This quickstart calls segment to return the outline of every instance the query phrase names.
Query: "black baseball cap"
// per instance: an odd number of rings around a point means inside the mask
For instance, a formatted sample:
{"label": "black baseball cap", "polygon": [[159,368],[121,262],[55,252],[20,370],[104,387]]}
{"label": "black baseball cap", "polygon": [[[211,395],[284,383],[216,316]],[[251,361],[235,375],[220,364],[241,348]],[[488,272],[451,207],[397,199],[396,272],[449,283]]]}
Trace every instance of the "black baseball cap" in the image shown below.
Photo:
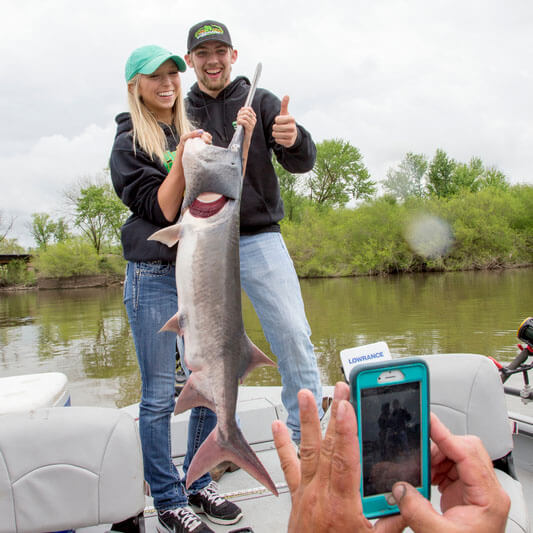
{"label": "black baseball cap", "polygon": [[212,40],[221,42],[233,48],[230,34],[226,26],[222,23],[211,20],[206,20],[196,24],[190,28],[188,36],[187,45],[188,53],[201,44],[206,41],[212,41]]}

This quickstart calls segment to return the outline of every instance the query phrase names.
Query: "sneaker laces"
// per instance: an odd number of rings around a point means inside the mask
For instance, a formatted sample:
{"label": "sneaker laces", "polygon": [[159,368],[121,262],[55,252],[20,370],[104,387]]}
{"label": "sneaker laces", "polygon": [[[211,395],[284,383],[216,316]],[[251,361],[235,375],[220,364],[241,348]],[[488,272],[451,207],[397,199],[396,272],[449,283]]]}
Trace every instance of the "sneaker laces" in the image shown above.
{"label": "sneaker laces", "polygon": [[209,503],[216,505],[220,505],[224,503],[225,499],[218,494],[218,487],[216,482],[212,481],[204,488],[199,492],[207,499]]}
{"label": "sneaker laces", "polygon": [[193,529],[202,523],[201,519],[192,511],[186,507],[180,507],[180,508],[169,510],[167,512],[174,515],[182,521],[184,526],[188,528]]}

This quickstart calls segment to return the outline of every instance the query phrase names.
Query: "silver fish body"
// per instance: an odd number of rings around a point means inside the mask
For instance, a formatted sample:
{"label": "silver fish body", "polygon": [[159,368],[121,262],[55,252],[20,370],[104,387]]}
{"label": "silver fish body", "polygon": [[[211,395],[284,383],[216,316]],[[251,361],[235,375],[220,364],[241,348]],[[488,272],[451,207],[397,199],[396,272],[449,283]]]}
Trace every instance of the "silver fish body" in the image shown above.
{"label": "silver fish body", "polygon": [[[179,224],[162,229],[150,237],[172,246],[179,239],[176,261],[176,278],[179,306],[179,312],[167,322],[163,329],[175,331],[184,337],[186,363],[192,373],[176,404],[176,414],[201,404],[211,409],[217,414],[217,425],[196,453],[189,467],[187,478],[187,486],[206,472],[224,460],[230,460],[243,468],[275,494],[277,490],[269,475],[245,439],[236,422],[235,415],[239,384],[252,369],[261,365],[275,365],[272,361],[252,343],[246,334],[242,317],[239,250],[239,217],[242,186],[241,152],[207,145],[199,139],[190,139],[186,144],[183,157],[186,191]],[[206,216],[195,216],[191,207],[202,192],[221,193],[225,200],[220,210]]]}

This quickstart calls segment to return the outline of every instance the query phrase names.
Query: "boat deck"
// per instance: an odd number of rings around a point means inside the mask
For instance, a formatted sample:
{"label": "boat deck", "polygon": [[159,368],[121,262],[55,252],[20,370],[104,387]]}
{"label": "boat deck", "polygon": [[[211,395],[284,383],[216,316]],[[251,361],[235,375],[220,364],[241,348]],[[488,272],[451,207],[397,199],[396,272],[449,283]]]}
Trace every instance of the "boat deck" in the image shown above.
{"label": "boat deck", "polygon": [[[274,445],[271,439],[270,428],[271,420],[275,418],[284,419],[286,414],[281,404],[281,387],[241,387],[239,401],[239,414],[243,430],[250,443],[274,481],[280,493],[278,499],[243,470],[225,474],[219,482],[219,492],[233,501],[243,509],[243,517],[239,523],[229,526],[223,526],[207,522],[215,532],[228,532],[248,526],[256,533],[266,533],[286,531],[288,518],[290,511],[290,498]],[[524,406],[519,398],[509,397],[508,404],[512,418],[518,421],[521,433],[514,436],[514,455],[517,474],[522,484],[529,515],[533,517],[533,432],[533,417],[527,415],[533,412],[532,405]],[[174,461],[181,471],[185,444],[176,438],[186,434],[184,430],[187,422],[187,413],[173,418],[173,450],[176,450]],[[155,532],[157,520],[151,499],[146,497],[145,526],[147,532]],[[88,533],[98,533],[109,530],[109,525],[81,529],[77,531]],[[324,394],[332,395],[333,387],[325,387]]]}

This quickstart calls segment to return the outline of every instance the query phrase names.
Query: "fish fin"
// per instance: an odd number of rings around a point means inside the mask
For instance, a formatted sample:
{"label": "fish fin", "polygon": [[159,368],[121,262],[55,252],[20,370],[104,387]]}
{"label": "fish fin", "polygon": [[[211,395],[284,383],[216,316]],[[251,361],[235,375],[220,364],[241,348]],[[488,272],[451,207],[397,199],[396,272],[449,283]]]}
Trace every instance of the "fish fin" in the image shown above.
{"label": "fish fin", "polygon": [[159,332],[168,331],[174,332],[183,337],[183,333],[180,322],[180,318],[179,313],[176,313],[175,315],[171,317],[159,331]]}
{"label": "fish fin", "polygon": [[214,402],[205,397],[202,393],[199,392],[196,385],[198,380],[197,380],[194,371],[189,377],[184,387],[180,393],[176,402],[174,413],[176,415],[184,412],[195,407],[205,406],[215,412],[215,407]]}
{"label": "fish fin", "polygon": [[265,354],[247,337],[248,349],[250,356],[250,362],[244,373],[240,379],[242,383],[246,377],[251,371],[260,366],[277,366],[275,362],[273,361]]}
{"label": "fish fin", "polygon": [[175,245],[181,237],[181,232],[182,228],[181,224],[178,223],[171,226],[166,227],[161,229],[149,236],[147,240],[155,240],[167,245],[169,248]]}
{"label": "fish fin", "polygon": [[192,483],[224,460],[231,461],[245,470],[253,477],[275,495],[278,496],[278,492],[275,485],[270,476],[250,446],[246,441],[240,429],[236,425],[229,433],[230,437],[228,442],[222,442],[220,435],[218,424],[217,425],[200,447],[195,454],[189,466],[187,473],[186,488],[189,488]]}

